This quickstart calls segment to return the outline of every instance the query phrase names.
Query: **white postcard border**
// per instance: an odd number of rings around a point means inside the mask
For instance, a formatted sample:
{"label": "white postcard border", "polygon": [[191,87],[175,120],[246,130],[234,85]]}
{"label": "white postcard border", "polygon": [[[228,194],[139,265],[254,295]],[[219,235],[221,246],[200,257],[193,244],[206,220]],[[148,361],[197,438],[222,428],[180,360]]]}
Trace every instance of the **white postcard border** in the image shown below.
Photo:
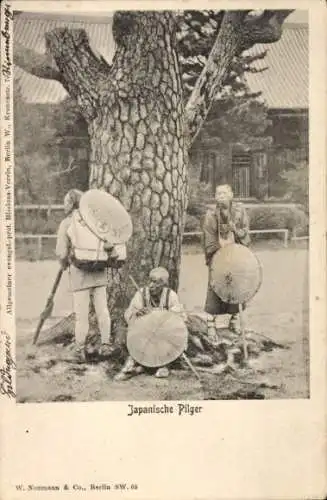
{"label": "white postcard border", "polygon": [[[126,403],[103,402],[18,405],[8,394],[1,395],[0,429],[2,442],[0,474],[0,497],[5,500],[29,498],[48,499],[51,492],[41,492],[33,497],[16,489],[18,484],[70,484],[70,490],[55,494],[56,499],[76,495],[85,499],[99,497],[100,491],[88,491],[83,494],[76,486],[86,483],[127,482],[138,485],[138,489],[121,494],[104,492],[108,498],[160,499],[213,498],[267,499],[274,498],[321,498],[326,491],[326,449],[324,439],[326,428],[326,155],[326,33],[326,12],[322,1],[302,1],[293,2],[273,1],[274,8],[308,8],[310,13],[310,319],[310,400],[203,402],[204,412],[195,418],[152,416],[128,419]],[[1,362],[0,369],[8,371],[7,393],[11,387],[15,393],[15,369],[10,360],[14,359],[15,329],[14,244],[13,129],[13,92],[12,23],[4,14],[8,0],[2,3],[1,32],[10,33],[9,57],[3,47],[7,35],[2,35],[1,65],[11,62],[9,78],[1,71],[1,146],[1,205]],[[47,12],[67,10],[105,12],[107,8],[154,8],[153,2],[132,2],[120,1],[46,2]],[[156,8],[203,8],[217,4],[210,0],[200,2],[157,2]],[[266,1],[218,2],[232,8],[259,8],[270,6]],[[38,10],[43,3],[25,0],[11,2],[16,10]],[[10,120],[6,120],[6,95],[10,92]]]}

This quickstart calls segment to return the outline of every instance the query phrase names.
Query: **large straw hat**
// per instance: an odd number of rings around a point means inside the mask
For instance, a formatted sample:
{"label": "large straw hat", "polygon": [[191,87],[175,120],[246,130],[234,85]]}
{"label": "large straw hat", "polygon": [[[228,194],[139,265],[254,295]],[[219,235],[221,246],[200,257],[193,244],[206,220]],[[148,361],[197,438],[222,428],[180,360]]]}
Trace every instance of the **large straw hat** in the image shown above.
{"label": "large straw hat", "polygon": [[176,313],[168,311],[154,311],[137,319],[130,325],[127,336],[127,347],[130,354],[137,362],[146,367],[158,367],[163,366],[175,360],[184,352],[187,347],[188,332],[185,324],[182,318]]}
{"label": "large straw hat", "polygon": [[222,301],[232,304],[240,304],[248,301],[256,294],[260,287],[262,282],[262,269],[259,261],[255,254],[244,245],[236,244],[229,244],[218,251],[214,256],[212,262],[211,285],[215,293],[219,296]]}
{"label": "large straw hat", "polygon": [[119,244],[126,243],[132,234],[132,222],[128,213],[122,204],[115,198],[107,192],[96,189],[91,189],[83,194],[80,200],[79,210],[84,221],[91,231],[95,233],[100,239],[107,241],[113,244]]}

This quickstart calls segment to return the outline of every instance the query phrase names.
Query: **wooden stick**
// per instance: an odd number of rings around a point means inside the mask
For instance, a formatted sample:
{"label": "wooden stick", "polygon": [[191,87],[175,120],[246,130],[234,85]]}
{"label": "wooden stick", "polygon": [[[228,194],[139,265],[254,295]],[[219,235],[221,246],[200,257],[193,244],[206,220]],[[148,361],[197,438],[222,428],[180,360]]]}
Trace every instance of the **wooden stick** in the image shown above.
{"label": "wooden stick", "polygon": [[52,288],[46,304],[45,308],[41,314],[40,317],[33,339],[33,344],[36,344],[42,327],[46,319],[51,315],[54,304],[54,297],[55,295],[65,268],[61,267],[60,268],[56,276],[55,281]]}
{"label": "wooden stick", "polygon": [[243,313],[243,308],[242,304],[239,304],[239,305],[240,325],[243,343],[244,355],[244,359],[246,363],[248,360],[248,356],[247,343],[245,335],[245,329]]}
{"label": "wooden stick", "polygon": [[191,370],[193,372],[200,382],[201,382],[201,379],[199,374],[195,369],[191,362],[188,358],[184,352],[181,356],[187,364]]}
{"label": "wooden stick", "polygon": [[139,292],[140,288],[134,279],[130,274],[129,277],[135,288],[136,288]]}

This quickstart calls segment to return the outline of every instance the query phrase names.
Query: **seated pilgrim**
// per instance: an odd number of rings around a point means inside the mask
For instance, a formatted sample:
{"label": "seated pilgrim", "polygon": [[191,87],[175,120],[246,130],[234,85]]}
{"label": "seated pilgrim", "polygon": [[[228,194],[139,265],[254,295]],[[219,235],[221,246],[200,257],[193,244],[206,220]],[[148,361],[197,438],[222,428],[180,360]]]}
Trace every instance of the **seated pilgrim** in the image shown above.
{"label": "seated pilgrim", "polygon": [[[157,267],[150,272],[148,285],[136,292],[129,305],[125,313],[125,320],[129,326],[135,319],[145,315],[155,310],[167,310],[181,314],[184,320],[186,315],[177,295],[172,289],[168,287],[169,277],[168,271],[162,267]],[[126,380],[132,376],[142,373],[144,371],[144,367],[140,365],[129,355],[120,373],[116,375],[115,380],[121,381]],[[166,378],[169,374],[169,370],[167,366],[163,366],[158,368],[155,373],[156,378]]]}

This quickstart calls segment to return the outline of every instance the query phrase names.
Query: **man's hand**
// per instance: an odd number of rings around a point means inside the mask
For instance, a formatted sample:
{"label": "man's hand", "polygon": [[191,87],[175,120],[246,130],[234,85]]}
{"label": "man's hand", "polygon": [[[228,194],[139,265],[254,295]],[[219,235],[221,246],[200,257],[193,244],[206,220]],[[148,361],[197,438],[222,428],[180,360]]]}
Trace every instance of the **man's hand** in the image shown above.
{"label": "man's hand", "polygon": [[61,267],[65,270],[66,270],[69,265],[69,260],[66,256],[66,258],[60,260]]}
{"label": "man's hand", "polygon": [[143,307],[143,308],[139,310],[136,314],[136,317],[141,317],[145,315],[150,313],[151,310],[149,308],[145,307]]}
{"label": "man's hand", "polygon": [[216,249],[215,251],[210,253],[211,254],[206,254],[205,258],[205,262],[208,267],[210,265],[212,260],[214,256],[217,251]]}
{"label": "man's hand", "polygon": [[230,221],[229,223],[229,227],[231,231],[235,233],[237,231],[236,224],[235,226],[234,222]]}
{"label": "man's hand", "polygon": [[105,243],[104,241],[104,245],[103,247],[106,252],[111,253],[114,248],[114,246],[110,243],[106,241]]}

